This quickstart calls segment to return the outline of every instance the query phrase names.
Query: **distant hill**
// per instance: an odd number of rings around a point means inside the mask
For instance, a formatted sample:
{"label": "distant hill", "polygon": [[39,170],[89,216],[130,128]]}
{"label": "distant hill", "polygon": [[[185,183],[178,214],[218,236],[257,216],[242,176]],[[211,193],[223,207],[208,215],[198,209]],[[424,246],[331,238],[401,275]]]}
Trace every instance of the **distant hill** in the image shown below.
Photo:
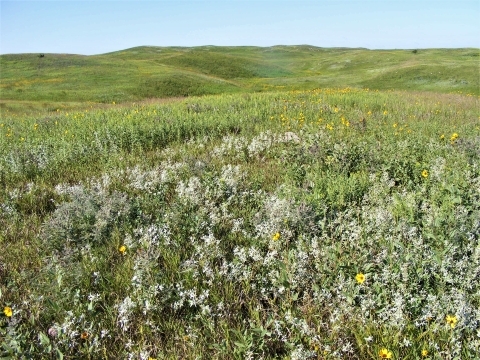
{"label": "distant hill", "polygon": [[249,47],[227,47],[207,46],[186,48],[180,47],[159,47],[143,46],[105,54],[92,56],[57,54],[13,54],[0,56],[0,100],[60,102],[72,101],[104,103],[134,101],[143,99],[225,93],[338,87],[366,87],[373,89],[413,90],[480,94],[479,73],[480,49],[467,48],[459,49],[376,50],[345,48],[320,48],[306,45],[296,46]]}

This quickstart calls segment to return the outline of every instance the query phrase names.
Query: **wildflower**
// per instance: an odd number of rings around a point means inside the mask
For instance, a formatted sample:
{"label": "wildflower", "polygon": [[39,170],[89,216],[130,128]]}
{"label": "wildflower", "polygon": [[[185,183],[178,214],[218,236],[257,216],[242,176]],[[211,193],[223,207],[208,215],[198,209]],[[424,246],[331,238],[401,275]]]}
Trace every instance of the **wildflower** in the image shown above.
{"label": "wildflower", "polygon": [[391,359],[392,357],[392,352],[388,351],[388,349],[384,348],[382,348],[379,353],[380,358],[385,359]]}
{"label": "wildflower", "polygon": [[5,316],[10,317],[11,317],[13,313],[11,308],[7,306],[8,307],[4,307],[4,312]]}
{"label": "wildflower", "polygon": [[53,327],[50,327],[48,330],[48,335],[54,338],[57,337],[58,333],[57,329]]}
{"label": "wildflower", "polygon": [[277,241],[280,237],[280,233],[278,232],[274,234],[272,238],[273,241]]}
{"label": "wildflower", "polygon": [[445,136],[443,133],[440,137],[441,140],[442,138],[442,141],[445,137]]}
{"label": "wildflower", "polygon": [[427,170],[425,168],[422,172],[422,177],[427,178],[429,174]]}
{"label": "wildflower", "polygon": [[450,139],[450,140],[452,143],[457,139],[459,135],[457,133],[453,133]]}
{"label": "wildflower", "polygon": [[359,284],[363,284],[365,280],[365,275],[362,273],[358,273],[355,278],[356,280]]}
{"label": "wildflower", "polygon": [[423,349],[421,353],[422,357],[426,357],[428,355],[428,351],[425,349]]}
{"label": "wildflower", "polygon": [[124,254],[126,250],[126,246],[125,245],[121,245],[123,246],[120,246],[119,250],[122,255]]}
{"label": "wildflower", "polygon": [[86,340],[87,339],[89,335],[88,333],[84,331],[83,333],[82,331],[81,338],[82,340]]}
{"label": "wildflower", "polygon": [[452,316],[448,315],[446,317],[446,322],[450,325],[452,329],[457,325],[455,324],[459,321],[458,320],[456,316]]}
{"label": "wildflower", "polygon": [[149,357],[148,360],[158,360],[155,358]]}
{"label": "wildflower", "polygon": [[383,113],[383,115],[387,115],[388,111],[387,113],[386,109]]}

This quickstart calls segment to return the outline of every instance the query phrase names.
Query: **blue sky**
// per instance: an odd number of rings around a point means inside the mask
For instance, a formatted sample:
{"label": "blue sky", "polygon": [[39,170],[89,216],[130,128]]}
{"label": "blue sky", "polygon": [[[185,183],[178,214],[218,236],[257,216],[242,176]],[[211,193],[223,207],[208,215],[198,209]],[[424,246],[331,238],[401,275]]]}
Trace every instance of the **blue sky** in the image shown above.
{"label": "blue sky", "polygon": [[144,45],[160,46],[243,45],[265,46],[307,44],[322,47],[363,47],[373,49],[395,49],[480,47],[480,0],[317,0],[313,1],[251,0],[234,0],[212,1],[207,0],[145,1],[75,1],[71,0],[57,1],[6,1],[0,0],[0,53],[70,53],[90,55],[104,53]]}

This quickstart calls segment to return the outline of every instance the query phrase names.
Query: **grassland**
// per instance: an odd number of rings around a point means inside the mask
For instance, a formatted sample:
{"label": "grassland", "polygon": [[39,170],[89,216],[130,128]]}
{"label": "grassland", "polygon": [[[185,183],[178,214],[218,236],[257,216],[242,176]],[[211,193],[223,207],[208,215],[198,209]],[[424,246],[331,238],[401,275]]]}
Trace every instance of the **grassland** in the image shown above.
{"label": "grassland", "polygon": [[[183,97],[161,102],[130,93],[123,98],[108,97],[135,88],[134,76],[103,92],[101,83],[75,87],[80,95],[76,98],[66,90],[68,99],[58,100],[53,93],[59,89],[41,82],[13,86],[1,94],[15,94],[15,86],[25,86],[24,98],[3,97],[2,119],[0,120],[0,359],[477,359],[480,351],[480,97],[473,90],[461,94],[438,83],[438,91],[371,90],[359,87],[310,89],[295,75],[310,70],[306,60],[308,52],[374,54],[366,50],[327,50],[306,47],[244,48],[138,48],[84,59],[86,65],[93,58],[100,62],[124,61],[125,74],[143,61],[146,72],[154,57],[161,67],[180,77],[200,78],[223,85],[226,93]],[[65,56],[65,70],[55,67],[86,85],[90,76],[69,64],[82,58]],[[406,57],[433,56],[444,50],[393,51]],[[204,69],[212,55],[203,56],[198,52],[220,52],[218,64]],[[469,59],[478,50],[445,50]],[[2,87],[9,77],[3,73],[3,62],[15,56],[2,56]],[[32,62],[46,60],[54,64],[53,56],[32,57]],[[120,76],[106,71],[104,85]],[[305,62],[305,69],[293,65],[295,56]],[[360,71],[350,81],[367,81]],[[276,86],[308,89],[274,91]],[[349,78],[337,69],[339,84]],[[63,78],[45,70],[44,77]],[[23,63],[26,80],[31,65]],[[157,74],[141,81],[155,83]],[[135,103],[111,104],[118,101],[135,101]],[[96,97],[105,94],[104,105]]]}
{"label": "grassland", "polygon": [[310,46],[277,46],[265,48],[253,47],[222,47],[207,46],[191,48],[139,47],[113,53],[91,56],[59,54],[44,54],[44,58],[36,54],[0,55],[1,74],[0,79],[0,109],[12,111],[45,108],[53,110],[57,108],[76,109],[75,103],[81,102],[100,103],[121,103],[138,101],[149,98],[157,98],[281,90],[309,90],[317,88],[342,88],[349,87],[385,90],[408,90],[431,91],[449,93],[453,92],[476,95],[480,94],[478,49],[420,49],[415,52],[411,50],[383,50],[319,48]]}

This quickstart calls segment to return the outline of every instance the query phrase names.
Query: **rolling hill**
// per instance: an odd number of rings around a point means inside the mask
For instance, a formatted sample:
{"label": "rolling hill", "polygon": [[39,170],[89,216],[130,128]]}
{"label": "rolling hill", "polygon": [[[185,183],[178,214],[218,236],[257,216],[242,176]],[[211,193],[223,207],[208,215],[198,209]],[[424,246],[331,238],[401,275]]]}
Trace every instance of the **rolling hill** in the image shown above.
{"label": "rolling hill", "polygon": [[0,105],[4,108],[19,102],[26,104],[46,102],[51,103],[83,102],[104,103],[136,101],[148,98],[158,98],[244,92],[342,87],[354,87],[376,89],[410,90],[480,94],[479,71],[479,49],[372,50],[357,48],[322,48],[303,45],[298,46],[248,47],[225,47],[207,46],[187,48],[143,46],[106,54],[89,56],[64,54],[10,54],[0,56]]}

